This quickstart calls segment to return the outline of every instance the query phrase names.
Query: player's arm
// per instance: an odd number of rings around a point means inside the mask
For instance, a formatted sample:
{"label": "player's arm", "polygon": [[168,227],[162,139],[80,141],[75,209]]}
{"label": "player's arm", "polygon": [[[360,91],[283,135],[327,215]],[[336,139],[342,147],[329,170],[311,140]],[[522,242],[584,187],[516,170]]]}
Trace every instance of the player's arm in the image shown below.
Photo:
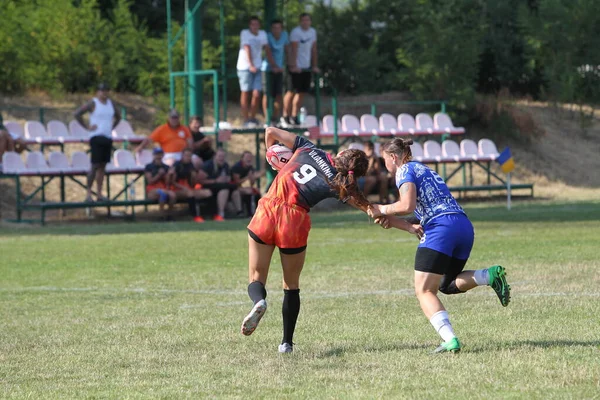
{"label": "player's arm", "polygon": [[244,44],[244,48],[248,58],[248,63],[250,67],[250,71],[252,72],[252,69],[256,69],[256,66],[253,65],[252,53],[250,45],[246,44],[245,46]]}
{"label": "player's arm", "polygon": [[420,239],[423,235],[423,227],[419,224],[414,224],[407,220],[396,216],[387,216],[375,219],[375,223],[381,225],[385,229],[394,228],[405,231],[409,233],[414,234]]}
{"label": "player's arm", "polygon": [[116,105],[113,102],[114,115],[113,120],[113,124],[112,129],[113,129],[118,125],[121,120],[121,115]]}
{"label": "player's arm", "polygon": [[95,105],[94,101],[90,100],[89,102],[85,104],[80,107],[75,111],[74,116],[75,120],[79,122],[79,123],[84,129],[89,130],[90,130],[90,126],[88,126],[85,122],[83,118],[84,114],[89,112],[89,113],[93,112]]}
{"label": "player's arm", "polygon": [[297,64],[297,58],[299,42],[297,41],[291,41],[291,44],[289,53],[288,66],[291,71],[295,71]]}
{"label": "player's arm", "polygon": [[399,189],[400,198],[397,202],[387,205],[374,204],[369,214],[373,219],[381,216],[398,215],[407,215],[413,213],[416,207],[416,187],[414,183],[410,182],[405,182]]}
{"label": "player's arm", "polygon": [[268,127],[265,131],[265,144],[267,149],[278,142],[282,144],[290,149],[293,149],[297,136],[293,133],[277,128],[272,127]]}

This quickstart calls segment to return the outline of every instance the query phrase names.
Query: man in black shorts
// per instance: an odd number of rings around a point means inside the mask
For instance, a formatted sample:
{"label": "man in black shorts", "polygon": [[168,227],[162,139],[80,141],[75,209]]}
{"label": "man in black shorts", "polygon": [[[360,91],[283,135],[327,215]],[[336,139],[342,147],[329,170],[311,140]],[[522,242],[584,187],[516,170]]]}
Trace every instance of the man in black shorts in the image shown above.
{"label": "man in black shorts", "polygon": [[[108,97],[109,88],[104,82],[98,85],[96,96],[87,103],[75,111],[75,118],[89,133],[89,139],[91,154],[91,162],[92,166],[88,176],[87,192],[86,201],[92,202],[92,187],[95,179],[97,187],[96,194],[99,201],[109,200],[102,195],[102,188],[106,166],[110,161],[112,153],[112,131],[120,121],[120,116],[116,107]],[[89,112],[89,120],[87,124],[84,120],[83,115]]]}
{"label": "man in black shorts", "polygon": [[200,129],[202,127],[203,123],[202,119],[198,116],[195,115],[190,118],[189,129],[193,137],[193,141],[192,148],[194,156],[192,160],[194,165],[197,170],[201,168],[203,163],[213,158],[215,151],[214,151],[211,138],[203,134]]}
{"label": "man in black shorts", "polygon": [[288,90],[284,98],[284,111],[283,116],[288,127],[301,124],[298,118],[298,114],[301,107],[304,95],[309,92],[311,83],[311,72],[319,74],[317,51],[317,34],[314,28],[311,27],[311,15],[304,13],[300,15],[300,25],[293,29],[290,35],[291,50],[288,62]]}

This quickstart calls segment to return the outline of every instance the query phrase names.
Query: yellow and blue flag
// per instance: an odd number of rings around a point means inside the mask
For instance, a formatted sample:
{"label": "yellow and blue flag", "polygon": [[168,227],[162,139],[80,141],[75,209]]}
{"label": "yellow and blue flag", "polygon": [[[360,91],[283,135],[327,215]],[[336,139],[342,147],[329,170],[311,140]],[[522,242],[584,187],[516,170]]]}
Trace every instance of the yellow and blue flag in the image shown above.
{"label": "yellow and blue flag", "polygon": [[514,160],[511,153],[510,148],[506,147],[502,153],[500,153],[496,160],[500,165],[503,172],[505,173],[509,173],[513,171],[515,167]]}

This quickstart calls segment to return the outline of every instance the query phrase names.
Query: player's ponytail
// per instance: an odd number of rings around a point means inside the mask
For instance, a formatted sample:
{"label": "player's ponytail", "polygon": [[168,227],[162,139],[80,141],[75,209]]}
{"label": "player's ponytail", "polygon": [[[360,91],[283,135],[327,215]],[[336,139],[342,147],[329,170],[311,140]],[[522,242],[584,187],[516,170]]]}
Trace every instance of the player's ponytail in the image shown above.
{"label": "player's ponytail", "polygon": [[358,186],[358,179],[367,173],[369,164],[367,156],[363,151],[355,149],[349,149],[340,153],[334,158],[335,166],[337,173],[335,177],[329,182],[333,190],[336,191],[340,200],[345,201],[352,197],[357,205],[366,209],[370,204]]}
{"label": "player's ponytail", "polygon": [[412,152],[410,147],[413,143],[413,140],[409,138],[394,138],[394,139],[386,143],[382,147],[382,151],[390,154],[394,154],[400,158],[403,164],[411,161],[412,157]]}

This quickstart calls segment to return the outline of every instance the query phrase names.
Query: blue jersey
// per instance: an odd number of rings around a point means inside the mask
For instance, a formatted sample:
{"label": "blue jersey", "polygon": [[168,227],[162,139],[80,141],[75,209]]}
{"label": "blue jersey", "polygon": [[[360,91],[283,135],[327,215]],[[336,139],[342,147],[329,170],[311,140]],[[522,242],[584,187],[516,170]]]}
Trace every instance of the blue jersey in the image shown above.
{"label": "blue jersey", "polygon": [[416,208],[414,213],[417,218],[419,218],[423,226],[433,219],[441,215],[461,213],[459,214],[465,214],[462,208],[451,194],[445,182],[437,173],[426,166],[418,162],[410,161],[397,170],[396,177],[396,184],[399,189],[405,183],[410,182],[415,184],[417,193]]}

